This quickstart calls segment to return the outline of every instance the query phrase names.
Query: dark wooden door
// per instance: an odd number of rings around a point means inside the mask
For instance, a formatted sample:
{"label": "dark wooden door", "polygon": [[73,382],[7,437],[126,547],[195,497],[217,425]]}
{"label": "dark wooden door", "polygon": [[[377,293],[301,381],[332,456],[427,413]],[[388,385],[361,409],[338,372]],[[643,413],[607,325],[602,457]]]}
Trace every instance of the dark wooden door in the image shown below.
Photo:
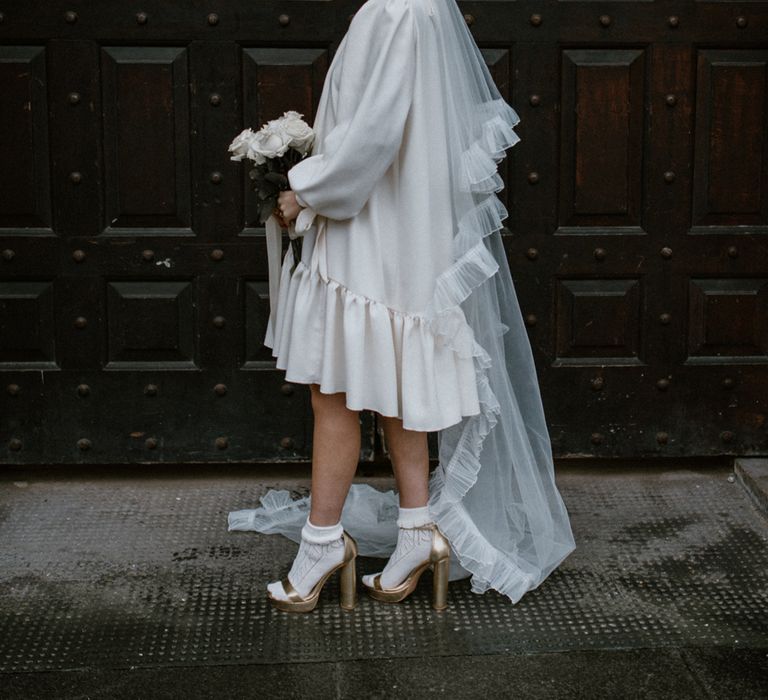
{"label": "dark wooden door", "polygon": [[[13,463],[303,461],[311,455],[311,414],[307,386],[286,384],[263,343],[268,311],[265,240],[248,192],[244,166],[229,160],[227,145],[239,131],[296,108],[311,124],[330,60],[359,2],[332,2],[90,2],[6,2],[0,10],[0,437],[0,459]],[[474,2],[460,4],[501,91],[521,115],[520,141],[501,168],[507,187],[500,195],[510,211],[504,236],[535,355],[556,455],[747,454],[765,451],[768,384],[768,156],[766,75],[768,26],[766,4],[621,4]],[[364,462],[377,453],[375,415],[363,415]]]}

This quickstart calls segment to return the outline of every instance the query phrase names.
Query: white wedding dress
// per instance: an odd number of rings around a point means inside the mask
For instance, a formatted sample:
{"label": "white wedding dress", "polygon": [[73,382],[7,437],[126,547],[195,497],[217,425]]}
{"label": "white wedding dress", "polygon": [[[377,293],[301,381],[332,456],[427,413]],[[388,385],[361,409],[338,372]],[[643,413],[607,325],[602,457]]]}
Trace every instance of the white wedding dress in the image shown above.
{"label": "white wedding dress", "polygon": [[[316,133],[312,154],[289,170],[289,182],[303,208],[295,227],[305,238],[296,270],[290,246],[281,267],[278,302],[269,319],[265,341],[288,382],[319,384],[323,393],[346,392],[346,406],[402,418],[405,429],[438,432],[440,464],[430,479],[430,510],[452,545],[451,580],[472,574],[472,590],[479,593],[493,587],[515,601],[542,581],[574,547],[566,509],[555,486],[550,447],[532,356],[499,232],[508,213],[496,194],[503,185],[496,168],[506,149],[521,140],[513,129],[520,119],[495,88],[455,0],[367,0],[356,13],[330,64],[313,126]],[[397,494],[353,483],[342,514],[342,524],[357,539],[360,555],[389,557],[397,541]],[[287,491],[271,491],[262,498],[261,507],[229,513],[229,528],[284,534],[298,543],[311,498],[291,500]]]}

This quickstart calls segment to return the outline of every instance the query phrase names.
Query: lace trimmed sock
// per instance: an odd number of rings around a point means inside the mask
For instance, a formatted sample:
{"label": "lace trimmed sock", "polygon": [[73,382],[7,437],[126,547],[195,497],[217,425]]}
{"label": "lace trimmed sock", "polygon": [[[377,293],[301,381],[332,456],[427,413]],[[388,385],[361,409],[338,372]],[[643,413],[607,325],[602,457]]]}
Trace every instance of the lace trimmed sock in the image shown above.
{"label": "lace trimmed sock", "polygon": [[[301,532],[301,539],[299,550],[288,574],[288,579],[291,584],[302,597],[306,597],[323,575],[343,561],[345,548],[341,521],[334,525],[328,526],[316,526],[307,518]],[[267,587],[273,597],[283,600],[289,599],[283,588],[282,581],[269,582]]]}
{"label": "lace trimmed sock", "polygon": [[[428,504],[422,507],[410,508],[399,508],[399,515],[397,521],[399,527],[397,544],[395,549],[381,573],[381,585],[385,588],[392,588],[402,583],[414,567],[428,558],[431,548],[433,534],[431,530],[403,529],[425,525],[433,522],[430,516]],[[373,587],[374,574],[363,575],[363,582],[368,586]]]}

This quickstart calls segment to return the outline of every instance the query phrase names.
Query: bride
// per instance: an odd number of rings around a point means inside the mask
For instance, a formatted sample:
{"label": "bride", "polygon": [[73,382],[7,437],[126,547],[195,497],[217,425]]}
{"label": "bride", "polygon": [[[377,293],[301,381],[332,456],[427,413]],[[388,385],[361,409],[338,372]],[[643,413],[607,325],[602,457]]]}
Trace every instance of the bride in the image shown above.
{"label": "bride", "polygon": [[[340,576],[340,604],[349,610],[357,603],[356,555],[389,557],[381,571],[362,577],[361,584],[371,597],[382,602],[400,602],[412,593],[424,571],[432,570],[434,609],[448,606],[448,581],[471,576],[472,592],[498,591],[514,602],[539,585],[575,547],[566,509],[555,483],[550,442],[530,347],[500,233],[508,212],[496,194],[504,187],[497,165],[520,138],[514,131],[520,117],[501,96],[454,0],[367,0],[356,13],[330,64],[317,110],[314,151],[288,171],[291,189],[280,193],[278,217],[304,237],[300,261],[289,246],[280,271],[278,302],[270,315],[265,341],[289,382],[309,384],[314,416],[311,494],[293,501],[287,491],[271,490],[261,500],[261,507],[229,513],[229,529],[284,534],[300,544],[288,574],[266,585],[269,599],[279,610],[305,612],[316,608],[322,587],[336,571]],[[365,484],[352,484],[360,451],[359,410],[379,413],[389,447],[398,492],[381,492]],[[438,431],[439,465],[430,475],[426,433]]]}

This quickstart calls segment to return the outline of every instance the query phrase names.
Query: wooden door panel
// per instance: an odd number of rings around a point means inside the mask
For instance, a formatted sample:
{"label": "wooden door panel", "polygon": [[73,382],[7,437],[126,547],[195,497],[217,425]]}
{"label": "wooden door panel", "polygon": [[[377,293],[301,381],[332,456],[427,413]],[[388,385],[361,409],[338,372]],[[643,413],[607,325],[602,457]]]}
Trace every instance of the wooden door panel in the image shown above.
{"label": "wooden door panel", "polygon": [[55,326],[55,308],[53,286],[51,280],[39,281],[23,281],[0,281],[0,366],[33,369],[44,369],[56,366]]}
{"label": "wooden door panel", "polygon": [[105,215],[104,232],[109,235],[180,235],[192,233],[190,169],[188,62],[187,51],[182,47],[127,47],[109,46],[101,48],[101,62],[103,107]]}
{"label": "wooden door panel", "polygon": [[705,363],[710,364],[768,363],[768,276],[760,279],[740,278],[718,279],[689,278],[688,351],[687,364]]}
{"label": "wooden door panel", "polygon": [[644,106],[647,84],[645,52],[637,50],[605,49],[565,50],[562,55],[562,120],[560,133],[561,153],[560,182],[560,222],[559,235],[589,233],[596,227],[602,228],[601,233],[642,233],[643,154]]}
{"label": "wooden door panel", "polygon": [[768,134],[765,129],[768,112],[768,51],[701,49],[697,56],[697,89],[694,160],[692,233],[720,233],[722,225],[730,234],[768,234]]}
{"label": "wooden door panel", "polygon": [[0,150],[4,165],[0,170],[0,191],[5,196],[0,214],[0,228],[16,229],[16,235],[37,235],[51,232],[50,179],[48,153],[49,116],[47,99],[46,52],[43,46],[0,46],[0,122],[6,127],[0,130]]}
{"label": "wooden door panel", "polygon": [[151,369],[192,368],[197,366],[198,351],[195,330],[197,323],[194,285],[187,280],[139,281],[107,280],[107,301],[106,305],[108,336],[106,369]]}
{"label": "wooden door panel", "polygon": [[557,322],[556,330],[557,350],[555,362],[562,366],[570,362],[582,363],[587,361],[604,364],[642,363],[644,354],[641,350],[642,306],[643,285],[640,279],[559,279],[556,314]]}

